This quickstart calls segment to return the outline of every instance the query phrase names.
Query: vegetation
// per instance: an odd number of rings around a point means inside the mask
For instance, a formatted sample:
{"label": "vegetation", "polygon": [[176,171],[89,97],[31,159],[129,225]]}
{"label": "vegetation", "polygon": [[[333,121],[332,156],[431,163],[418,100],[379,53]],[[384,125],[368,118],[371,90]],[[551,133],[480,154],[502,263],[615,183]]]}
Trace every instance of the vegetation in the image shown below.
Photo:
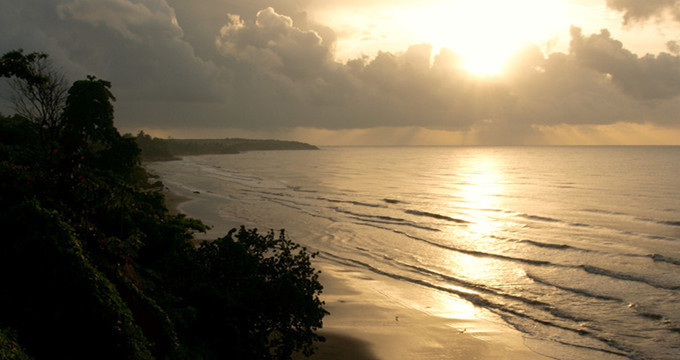
{"label": "vegetation", "polygon": [[154,138],[141,132],[137,135],[136,139],[142,151],[142,158],[149,161],[164,160],[176,160],[179,156],[192,155],[215,154],[236,154],[246,151],[279,150],[318,150],[317,146],[295,141],[267,140],[244,139],[238,138],[216,139],[166,139]]}
{"label": "vegetation", "polygon": [[[319,298],[322,288],[310,260],[316,255],[291,242],[283,232],[262,234],[244,228],[196,248],[191,242],[194,232],[207,230],[200,221],[167,211],[162,193],[149,189],[149,177],[140,166],[140,150],[133,136],[121,136],[114,126],[111,83],[90,77],[73,83],[62,103],[56,122],[18,115],[0,117],[0,224],[6,230],[0,242],[0,272],[3,284],[0,293],[0,359],[223,359],[289,359],[294,352],[312,355],[315,342],[324,340],[316,334],[326,313]],[[39,64],[46,56],[13,51],[2,57],[0,75],[26,82],[22,85],[49,91],[51,75],[42,73]]]}

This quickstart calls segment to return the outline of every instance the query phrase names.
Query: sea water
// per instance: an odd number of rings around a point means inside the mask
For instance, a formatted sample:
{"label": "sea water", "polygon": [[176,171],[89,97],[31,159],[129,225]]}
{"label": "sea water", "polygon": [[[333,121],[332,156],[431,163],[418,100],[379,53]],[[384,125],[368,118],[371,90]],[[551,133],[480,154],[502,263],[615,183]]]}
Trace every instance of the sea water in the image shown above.
{"label": "sea water", "polygon": [[237,155],[206,155],[147,165],[174,191],[191,195],[195,200],[184,205],[183,210],[215,226],[215,235],[241,223],[264,230],[285,228],[290,237],[318,253],[321,260],[388,277],[417,288],[458,297],[496,315],[530,339],[527,343],[538,352],[562,359],[680,359],[680,147],[330,147],[315,151],[250,152]]}

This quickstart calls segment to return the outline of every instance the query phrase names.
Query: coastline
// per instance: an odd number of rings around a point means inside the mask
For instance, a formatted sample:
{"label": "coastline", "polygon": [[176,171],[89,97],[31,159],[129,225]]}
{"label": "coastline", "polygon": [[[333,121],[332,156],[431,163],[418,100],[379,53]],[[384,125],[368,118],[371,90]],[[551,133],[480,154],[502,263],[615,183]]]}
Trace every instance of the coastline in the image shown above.
{"label": "coastline", "polygon": [[469,303],[446,294],[432,297],[433,292],[416,285],[404,285],[396,280],[328,263],[320,263],[318,267],[322,270],[321,279],[324,289],[321,297],[330,313],[324,320],[324,327],[318,332],[327,338],[327,342],[320,344],[318,352],[311,359],[325,360],[344,359],[479,359],[536,360],[549,358],[534,352],[527,347],[522,334],[501,322],[500,318],[494,320],[481,318],[474,307]]}
{"label": "coastline", "polygon": [[[322,360],[351,359],[357,360],[440,359],[476,359],[539,360],[548,358],[532,351],[526,344],[522,334],[504,323],[500,318],[493,319],[480,317],[474,306],[460,299],[412,284],[404,285],[393,279],[347,267],[317,258],[314,266],[322,271],[320,280],[324,288],[321,298],[330,314],[324,318],[324,326],[318,333],[326,338],[326,342],[317,344],[318,349],[311,359]],[[173,213],[185,213],[182,204],[194,203],[194,199],[179,194],[164,186],[163,191],[168,209]],[[216,232],[212,231],[204,237],[196,238],[197,243],[208,239]],[[194,212],[189,211],[187,215],[208,221]],[[306,359],[300,353],[294,360]]]}
{"label": "coastline", "polygon": [[180,195],[172,191],[164,185],[161,192],[164,195],[166,208],[168,209],[171,214],[177,214],[181,213],[179,206],[183,203],[191,200],[191,199]]}

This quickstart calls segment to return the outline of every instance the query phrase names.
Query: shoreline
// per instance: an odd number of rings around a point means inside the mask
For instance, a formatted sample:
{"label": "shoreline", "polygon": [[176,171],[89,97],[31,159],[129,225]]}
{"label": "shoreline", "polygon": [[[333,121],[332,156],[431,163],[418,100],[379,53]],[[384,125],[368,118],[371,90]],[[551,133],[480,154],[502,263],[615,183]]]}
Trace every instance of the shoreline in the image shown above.
{"label": "shoreline", "polygon": [[182,196],[170,190],[167,186],[163,185],[163,187],[161,191],[164,196],[165,202],[166,207],[171,214],[177,214],[182,213],[179,208],[180,205],[191,200],[190,198]]}
{"label": "shoreline", "polygon": [[[324,308],[331,313],[324,318],[324,324],[318,333],[326,338],[326,342],[317,344],[317,350],[310,360],[328,360],[351,359],[357,360],[444,359],[537,360],[549,358],[532,351],[526,344],[522,334],[499,319],[480,318],[477,308],[461,299],[413,284],[404,284],[390,278],[341,265],[317,258],[314,262],[315,269],[321,270],[320,281],[324,288],[320,297],[325,303]],[[181,205],[193,203],[196,199],[179,194],[164,185],[163,190],[166,200],[166,206],[171,213],[186,213]],[[196,242],[205,241],[222,229],[214,229],[207,234],[196,238]],[[299,353],[293,360],[307,359]]]}
{"label": "shoreline", "polygon": [[549,358],[532,351],[525,343],[524,335],[497,319],[486,319],[479,316],[478,309],[461,299],[455,298],[448,294],[439,293],[439,297],[430,297],[435,292],[413,284],[405,285],[397,280],[322,261],[316,264],[322,272],[320,281],[325,288],[320,298],[326,302],[325,309],[331,313],[324,320],[324,326],[318,333],[327,337],[327,342],[319,344],[319,350],[311,359],[325,360],[338,359],[443,359],[536,360]]}

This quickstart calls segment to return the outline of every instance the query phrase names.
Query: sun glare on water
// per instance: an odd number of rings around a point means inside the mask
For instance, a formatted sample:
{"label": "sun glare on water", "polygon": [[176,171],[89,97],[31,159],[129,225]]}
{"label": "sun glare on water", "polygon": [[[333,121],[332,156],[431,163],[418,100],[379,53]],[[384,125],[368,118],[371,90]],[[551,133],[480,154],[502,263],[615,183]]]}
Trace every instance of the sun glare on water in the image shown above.
{"label": "sun glare on water", "polygon": [[477,0],[473,1],[445,1],[421,7],[405,9],[398,14],[402,22],[412,29],[421,42],[431,43],[435,48],[447,47],[460,55],[464,61],[464,68],[473,74],[498,74],[502,69],[507,59],[524,44],[530,41],[540,44],[548,41],[558,33],[562,32],[570,26],[565,15],[566,9],[563,0]]}

